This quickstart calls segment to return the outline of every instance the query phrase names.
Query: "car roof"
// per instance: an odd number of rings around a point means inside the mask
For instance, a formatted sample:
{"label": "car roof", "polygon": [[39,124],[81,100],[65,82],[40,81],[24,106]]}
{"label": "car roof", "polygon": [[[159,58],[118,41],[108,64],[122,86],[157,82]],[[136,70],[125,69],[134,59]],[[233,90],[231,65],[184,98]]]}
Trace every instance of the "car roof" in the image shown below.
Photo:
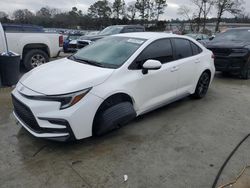
{"label": "car roof", "polygon": [[250,27],[240,27],[236,28],[231,28],[227,30],[250,30]]}
{"label": "car roof", "polygon": [[118,34],[114,36],[128,37],[144,39],[150,40],[148,39],[154,39],[167,38],[171,38],[175,37],[189,39],[188,37],[181,35],[172,34],[161,32],[135,32],[131,33],[128,33]]}

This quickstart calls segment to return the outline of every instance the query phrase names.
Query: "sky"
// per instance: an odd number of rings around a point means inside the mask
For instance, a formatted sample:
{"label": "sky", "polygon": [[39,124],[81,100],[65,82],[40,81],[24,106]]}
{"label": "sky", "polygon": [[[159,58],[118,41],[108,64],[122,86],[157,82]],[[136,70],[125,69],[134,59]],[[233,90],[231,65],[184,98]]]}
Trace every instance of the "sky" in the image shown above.
{"label": "sky", "polygon": [[[98,0],[6,0],[0,0],[0,11],[3,11],[9,14],[11,14],[14,10],[18,9],[22,9],[26,8],[34,12],[38,10],[42,7],[47,6],[60,9],[63,11],[65,11],[69,10],[74,6],[86,13],[89,6]],[[182,5],[186,5],[188,8],[189,6],[192,11],[195,11],[195,7],[190,2],[190,0],[167,0],[168,7],[165,10],[165,14],[161,16],[161,19],[167,19],[167,20],[171,19],[182,18],[176,13],[178,12],[178,8]],[[247,12],[250,12],[250,2],[249,0],[245,0],[246,2],[244,7]],[[208,16],[211,17],[216,16],[215,11],[211,11],[213,12]],[[124,1],[128,4],[136,0],[126,0]],[[110,0],[111,3],[114,0]],[[229,16],[231,15],[227,15],[225,16]]]}

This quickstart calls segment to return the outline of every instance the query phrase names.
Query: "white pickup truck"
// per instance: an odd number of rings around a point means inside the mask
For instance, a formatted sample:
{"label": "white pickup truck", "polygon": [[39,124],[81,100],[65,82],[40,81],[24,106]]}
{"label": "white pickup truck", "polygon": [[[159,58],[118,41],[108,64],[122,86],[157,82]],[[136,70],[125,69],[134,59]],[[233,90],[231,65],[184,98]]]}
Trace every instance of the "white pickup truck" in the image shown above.
{"label": "white pickup truck", "polygon": [[5,31],[6,35],[8,50],[17,53],[21,55],[21,61],[27,70],[31,70],[33,68],[45,63],[49,61],[49,58],[57,57],[62,49],[63,43],[63,36],[59,34],[53,33],[46,33],[38,29],[40,28],[28,25],[11,25],[9,24],[3,25],[3,30],[0,22],[0,25],[0,54],[5,51],[5,46],[4,37],[1,37],[5,35],[2,33]]}

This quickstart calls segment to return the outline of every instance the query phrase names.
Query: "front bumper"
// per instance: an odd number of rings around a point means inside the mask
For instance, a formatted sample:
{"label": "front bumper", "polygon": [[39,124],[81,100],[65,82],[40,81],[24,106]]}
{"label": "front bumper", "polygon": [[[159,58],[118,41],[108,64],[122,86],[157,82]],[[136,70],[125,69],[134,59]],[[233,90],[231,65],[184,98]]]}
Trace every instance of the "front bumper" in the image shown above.
{"label": "front bumper", "polygon": [[229,72],[236,73],[240,73],[240,72],[245,66],[247,62],[247,59],[245,58],[239,57],[235,58],[223,57],[216,57],[215,59],[215,63],[216,71]]}
{"label": "front bumper", "polygon": [[[89,93],[80,101],[72,107],[62,110],[60,110],[60,103],[53,101],[43,101],[28,99],[24,95],[20,93],[19,89],[21,84],[18,84],[16,89],[12,92],[12,96],[14,108],[14,112],[13,113],[18,122],[29,132],[35,137],[44,138],[60,141],[67,141],[84,138],[92,136],[92,126],[94,117],[97,110],[103,100],[96,96]],[[25,88],[27,93],[28,88]]]}

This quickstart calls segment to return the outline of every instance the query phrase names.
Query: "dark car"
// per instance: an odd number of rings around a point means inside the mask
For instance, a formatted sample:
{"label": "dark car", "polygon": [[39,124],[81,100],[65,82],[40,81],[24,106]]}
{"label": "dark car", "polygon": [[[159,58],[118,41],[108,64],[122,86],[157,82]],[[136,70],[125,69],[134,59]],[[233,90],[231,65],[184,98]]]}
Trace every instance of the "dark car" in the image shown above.
{"label": "dark car", "polygon": [[83,35],[79,33],[75,34],[69,34],[65,40],[63,46],[64,53],[65,52],[76,52],[77,50],[77,40]]}
{"label": "dark car", "polygon": [[214,54],[215,58],[215,66],[217,71],[221,71],[225,74],[232,74],[237,75],[242,78],[245,79],[249,79],[250,77],[250,28],[234,28],[236,29],[231,29],[223,33],[217,35],[212,41],[208,43],[207,48],[211,50]]}
{"label": "dark car", "polygon": [[142,26],[138,25],[113,25],[115,26],[110,26],[106,28],[100,32],[99,31],[98,35],[90,36],[84,36],[80,38],[79,39],[77,42],[77,47],[80,49],[90,44],[90,43],[103,38],[107,36],[108,36],[121,33],[139,32],[144,32],[145,30],[146,29]]}

